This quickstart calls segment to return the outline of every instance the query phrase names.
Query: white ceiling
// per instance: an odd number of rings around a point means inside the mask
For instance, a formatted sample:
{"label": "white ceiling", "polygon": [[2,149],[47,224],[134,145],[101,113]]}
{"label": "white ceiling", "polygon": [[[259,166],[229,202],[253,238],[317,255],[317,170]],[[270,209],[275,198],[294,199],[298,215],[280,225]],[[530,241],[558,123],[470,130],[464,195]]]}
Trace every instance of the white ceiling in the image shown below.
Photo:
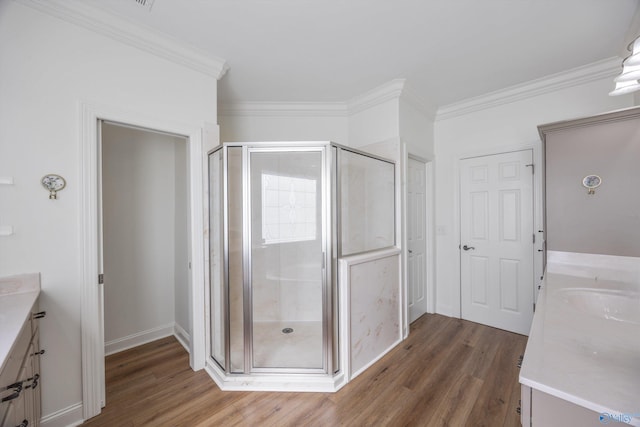
{"label": "white ceiling", "polygon": [[226,103],[252,101],[281,102],[336,102],[345,101],[395,78],[406,78],[414,93],[432,107],[441,106],[622,54],[640,0],[156,0],[150,11],[133,0],[87,0],[93,5],[140,24],[160,31],[227,61],[231,69],[219,83],[219,100]]}

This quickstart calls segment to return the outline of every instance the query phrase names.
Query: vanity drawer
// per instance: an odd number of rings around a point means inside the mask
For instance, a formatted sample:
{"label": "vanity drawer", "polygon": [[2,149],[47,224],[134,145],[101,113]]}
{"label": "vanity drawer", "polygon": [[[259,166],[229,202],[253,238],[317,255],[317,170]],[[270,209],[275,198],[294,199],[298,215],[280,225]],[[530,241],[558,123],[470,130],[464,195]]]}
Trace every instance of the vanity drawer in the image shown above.
{"label": "vanity drawer", "polygon": [[[20,379],[20,375],[24,365],[25,359],[29,356],[28,353],[31,343],[32,334],[31,321],[27,319],[6,361],[6,365],[0,374],[0,400],[10,397],[16,390],[12,388],[7,389],[7,387],[13,384]],[[7,413],[12,406],[12,400],[8,400],[0,403],[0,425],[4,425]]]}
{"label": "vanity drawer", "polygon": [[19,375],[19,371],[28,350],[32,336],[32,329],[30,319],[23,326],[19,335],[7,359],[6,364],[0,375],[0,389],[3,389],[17,380]]}

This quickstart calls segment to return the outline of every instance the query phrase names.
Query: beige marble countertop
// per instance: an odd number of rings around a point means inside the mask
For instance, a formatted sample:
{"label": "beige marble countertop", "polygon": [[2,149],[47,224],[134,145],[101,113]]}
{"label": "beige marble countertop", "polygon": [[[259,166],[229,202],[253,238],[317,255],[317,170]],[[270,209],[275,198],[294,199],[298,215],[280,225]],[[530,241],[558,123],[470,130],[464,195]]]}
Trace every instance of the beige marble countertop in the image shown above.
{"label": "beige marble countertop", "polygon": [[39,295],[40,291],[40,274],[26,274],[4,277],[0,277],[0,371],[2,370],[25,322],[31,314],[31,310]]}

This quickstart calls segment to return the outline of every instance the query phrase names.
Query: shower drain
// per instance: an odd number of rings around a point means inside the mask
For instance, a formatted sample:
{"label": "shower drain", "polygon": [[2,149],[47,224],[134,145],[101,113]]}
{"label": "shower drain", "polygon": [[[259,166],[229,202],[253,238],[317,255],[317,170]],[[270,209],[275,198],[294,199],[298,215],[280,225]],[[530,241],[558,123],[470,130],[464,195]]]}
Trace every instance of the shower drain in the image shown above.
{"label": "shower drain", "polygon": [[282,329],[282,332],[285,334],[289,334],[293,332],[294,331],[293,328],[291,328],[287,327],[287,328]]}

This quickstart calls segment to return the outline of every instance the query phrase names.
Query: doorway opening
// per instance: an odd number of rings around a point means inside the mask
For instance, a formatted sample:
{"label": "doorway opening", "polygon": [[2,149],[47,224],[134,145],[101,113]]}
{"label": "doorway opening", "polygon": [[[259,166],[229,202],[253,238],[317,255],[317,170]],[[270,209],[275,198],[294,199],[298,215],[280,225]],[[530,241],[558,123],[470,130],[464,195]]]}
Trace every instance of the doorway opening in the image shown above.
{"label": "doorway opening", "polygon": [[174,334],[188,352],[190,338],[188,290],[189,286],[189,215],[187,138],[166,133],[101,121],[100,126],[101,143],[100,166],[101,201],[98,214],[102,221],[101,256],[103,280],[103,307],[105,356]]}
{"label": "doorway opening", "polygon": [[204,265],[206,259],[204,250],[207,240],[205,226],[203,220],[206,212],[204,202],[204,149],[217,145],[218,135],[217,126],[197,122],[189,123],[176,121],[170,116],[151,116],[142,111],[132,111],[113,106],[82,103],[81,137],[78,144],[80,164],[78,187],[80,194],[79,234],[81,247],[80,295],[81,303],[82,369],[82,415],[85,420],[98,415],[105,404],[105,349],[103,295],[104,285],[100,283],[103,256],[102,243],[101,199],[100,188],[102,174],[101,153],[101,137],[102,123],[107,122],[125,127],[174,136],[183,136],[186,146],[187,172],[188,236],[188,295],[187,299],[190,339],[188,343],[190,368],[196,371],[204,367],[205,342],[204,327],[205,274]]}

